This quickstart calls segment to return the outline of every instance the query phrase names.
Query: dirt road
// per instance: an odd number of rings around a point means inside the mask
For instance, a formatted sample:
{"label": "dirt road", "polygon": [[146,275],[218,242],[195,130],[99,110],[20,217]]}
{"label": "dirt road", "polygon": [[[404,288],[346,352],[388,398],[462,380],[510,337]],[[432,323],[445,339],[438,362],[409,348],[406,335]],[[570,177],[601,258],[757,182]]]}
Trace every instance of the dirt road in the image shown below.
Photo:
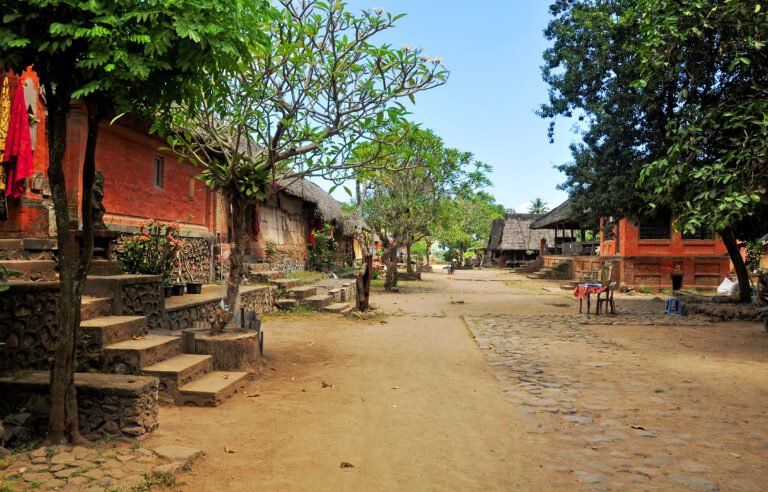
{"label": "dirt road", "polygon": [[766,427],[768,339],[757,324],[712,325],[698,320],[674,320],[658,315],[658,302],[618,299],[620,316],[601,326],[605,319],[577,315],[577,303],[553,284],[529,281],[497,271],[458,271],[452,277],[439,272],[403,285],[400,294],[374,293],[373,302],[389,316],[364,323],[329,314],[265,322],[266,356],[263,372],[243,393],[216,409],[166,408],[160,414],[161,427],[146,445],[183,444],[204,449],[208,457],[184,478],[187,490],[619,490],[761,490],[765,485],[768,439]]}

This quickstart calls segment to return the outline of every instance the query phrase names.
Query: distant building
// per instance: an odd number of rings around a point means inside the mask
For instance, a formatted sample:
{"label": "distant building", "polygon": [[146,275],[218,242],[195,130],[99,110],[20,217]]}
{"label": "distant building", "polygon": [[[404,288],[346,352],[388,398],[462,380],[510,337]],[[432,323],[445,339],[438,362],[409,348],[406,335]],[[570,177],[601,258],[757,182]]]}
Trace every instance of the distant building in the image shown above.
{"label": "distant building", "polygon": [[489,241],[487,247],[491,261],[498,266],[502,267],[506,266],[517,267],[522,266],[538,258],[543,239],[548,244],[554,244],[555,232],[551,230],[534,230],[529,227],[534,221],[543,216],[532,214],[513,213],[505,215],[505,219],[497,219],[493,221]]}

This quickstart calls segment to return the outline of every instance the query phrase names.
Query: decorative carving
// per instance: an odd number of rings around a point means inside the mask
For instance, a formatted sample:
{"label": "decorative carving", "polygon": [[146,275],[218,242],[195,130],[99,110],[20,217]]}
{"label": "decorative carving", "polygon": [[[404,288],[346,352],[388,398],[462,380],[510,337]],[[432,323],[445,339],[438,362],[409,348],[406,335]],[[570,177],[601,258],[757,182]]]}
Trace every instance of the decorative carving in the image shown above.
{"label": "decorative carving", "polygon": [[103,204],[104,192],[104,174],[100,171],[96,171],[92,193],[92,208],[93,226],[94,230],[106,230],[108,229],[103,220],[105,213],[105,208]]}

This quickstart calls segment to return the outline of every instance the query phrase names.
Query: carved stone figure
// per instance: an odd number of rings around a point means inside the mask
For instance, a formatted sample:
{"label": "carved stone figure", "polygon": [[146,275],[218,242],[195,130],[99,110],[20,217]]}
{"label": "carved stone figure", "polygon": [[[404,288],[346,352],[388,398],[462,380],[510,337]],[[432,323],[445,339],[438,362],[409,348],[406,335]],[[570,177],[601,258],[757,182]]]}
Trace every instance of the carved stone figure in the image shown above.
{"label": "carved stone figure", "polygon": [[95,176],[92,194],[92,209],[93,223],[94,230],[106,230],[108,229],[103,220],[105,213],[105,209],[103,204],[104,190],[104,174],[100,171],[96,171]]}

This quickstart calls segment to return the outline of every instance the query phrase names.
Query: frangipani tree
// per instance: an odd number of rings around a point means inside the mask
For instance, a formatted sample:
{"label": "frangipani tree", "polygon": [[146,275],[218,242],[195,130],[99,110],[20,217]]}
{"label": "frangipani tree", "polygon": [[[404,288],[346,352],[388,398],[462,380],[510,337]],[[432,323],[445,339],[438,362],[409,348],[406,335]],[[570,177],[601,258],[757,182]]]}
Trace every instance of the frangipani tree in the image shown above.
{"label": "frangipani tree", "polygon": [[[225,307],[218,315],[213,331],[220,331],[233,314],[238,300],[247,235],[245,218],[247,207],[279,189],[279,183],[309,176],[319,176],[339,182],[363,170],[383,169],[392,163],[380,163],[371,157],[361,160],[352,155],[352,149],[362,141],[376,142],[377,129],[401,121],[406,113],[402,101],[444,83],[448,77],[439,59],[426,57],[414,48],[372,44],[376,35],[393,27],[400,17],[378,9],[352,14],[341,1],[326,3],[315,0],[281,0],[260,28],[269,38],[234,70],[227,72],[228,82],[204,87],[193,105],[175,107],[165,120],[170,135],[169,144],[177,153],[202,167],[201,179],[211,188],[222,192],[231,203],[235,247],[231,255]],[[380,143],[374,155],[384,148],[384,143]]]}
{"label": "frangipani tree", "polygon": [[390,290],[397,286],[397,254],[400,247],[410,248],[415,242],[430,237],[439,218],[445,202],[454,200],[458,195],[488,184],[487,174],[490,170],[489,166],[474,159],[473,154],[445,147],[443,141],[429,130],[414,129],[403,138],[395,141],[384,157],[379,157],[378,162],[392,161],[394,168],[401,169],[395,172],[384,171],[367,175],[367,191],[362,208],[363,216],[366,222],[382,241],[383,259],[387,267],[385,289]]}

